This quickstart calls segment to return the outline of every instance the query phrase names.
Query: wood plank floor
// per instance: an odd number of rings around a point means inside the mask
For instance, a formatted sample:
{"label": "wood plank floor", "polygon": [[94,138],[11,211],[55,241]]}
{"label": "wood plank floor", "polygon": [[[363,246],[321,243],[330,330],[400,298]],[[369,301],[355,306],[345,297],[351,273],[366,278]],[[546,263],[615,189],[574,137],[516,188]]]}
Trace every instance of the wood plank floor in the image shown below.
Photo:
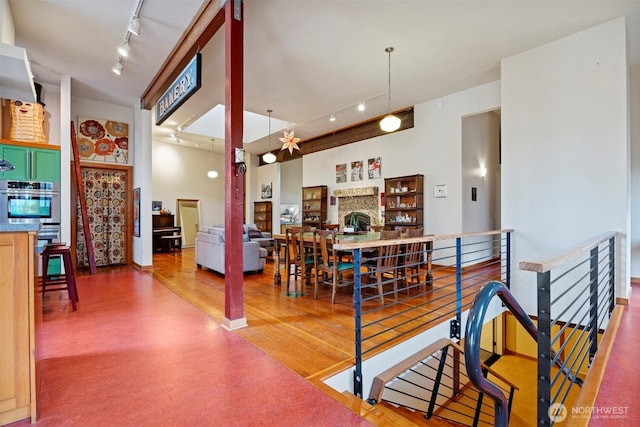
{"label": "wood plank floor", "polygon": [[[269,354],[300,375],[308,379],[317,378],[341,367],[352,365],[354,360],[354,325],[351,287],[339,288],[335,305],[330,302],[330,287],[321,288],[318,299],[313,298],[311,285],[304,297],[290,297],[286,295],[286,286],[273,285],[274,262],[268,261],[263,274],[245,274],[244,281],[245,314],[249,327],[236,330],[237,334]],[[216,272],[196,268],[193,249],[188,248],[179,253],[155,254],[152,275],[167,287],[217,321],[222,323],[224,316],[224,277]],[[451,296],[441,296],[437,290],[415,303],[425,305],[421,310],[434,310],[444,303],[456,300]],[[475,284],[467,292],[463,303],[471,303]],[[444,314],[435,310],[429,317],[436,319]],[[385,316],[385,311],[371,315],[371,318]],[[477,286],[484,284],[487,280],[477,281]],[[377,298],[369,303],[378,305]],[[406,307],[396,307],[396,311]],[[370,345],[377,344],[374,339]],[[444,315],[443,320],[451,316]],[[377,341],[385,337],[381,335]]]}

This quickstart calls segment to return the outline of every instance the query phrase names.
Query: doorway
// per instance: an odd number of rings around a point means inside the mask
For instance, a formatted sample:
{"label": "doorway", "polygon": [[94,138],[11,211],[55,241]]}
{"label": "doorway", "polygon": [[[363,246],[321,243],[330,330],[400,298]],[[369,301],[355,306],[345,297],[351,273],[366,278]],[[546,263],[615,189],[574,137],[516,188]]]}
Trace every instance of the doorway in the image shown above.
{"label": "doorway", "polygon": [[[91,238],[96,267],[119,265],[127,265],[131,263],[132,217],[132,198],[131,167],[110,165],[90,166],[82,164],[81,169],[82,183],[85,195]],[[75,206],[73,210],[73,222],[76,226],[72,228],[72,241],[75,247],[77,269],[89,267],[89,262],[76,182],[74,182]]]}
{"label": "doorway", "polygon": [[181,228],[182,240],[182,247],[195,247],[195,239],[201,222],[200,205],[200,201],[196,199],[177,199],[177,216],[176,221]]}
{"label": "doorway", "polygon": [[462,132],[462,202],[462,233],[470,233],[501,229],[501,224],[500,142],[501,136],[500,131],[501,121],[500,110],[463,117],[461,122]]}

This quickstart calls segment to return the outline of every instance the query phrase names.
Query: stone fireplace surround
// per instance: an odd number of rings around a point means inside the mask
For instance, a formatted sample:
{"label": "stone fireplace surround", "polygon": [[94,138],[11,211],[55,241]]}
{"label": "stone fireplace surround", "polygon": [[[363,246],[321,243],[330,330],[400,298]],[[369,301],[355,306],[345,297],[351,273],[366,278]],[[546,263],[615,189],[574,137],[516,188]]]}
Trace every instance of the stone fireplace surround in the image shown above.
{"label": "stone fireplace surround", "polygon": [[339,227],[342,231],[345,226],[344,220],[346,216],[354,212],[359,212],[368,215],[371,219],[371,224],[375,225],[379,217],[378,198],[378,187],[364,187],[345,189],[339,189],[333,190],[333,196],[337,198],[338,214]]}

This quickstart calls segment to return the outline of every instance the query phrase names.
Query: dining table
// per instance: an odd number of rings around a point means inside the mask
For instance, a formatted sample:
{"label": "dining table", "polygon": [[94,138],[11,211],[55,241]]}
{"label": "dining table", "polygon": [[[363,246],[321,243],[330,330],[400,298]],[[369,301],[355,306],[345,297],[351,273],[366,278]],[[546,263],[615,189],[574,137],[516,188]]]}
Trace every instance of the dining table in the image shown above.
{"label": "dining table", "polygon": [[[370,244],[374,245],[380,241],[380,233],[376,231],[357,231],[355,232],[339,232],[335,234],[336,242],[331,243],[337,245],[341,251],[343,250],[348,251],[348,247],[354,244],[364,250]],[[281,285],[282,280],[281,271],[281,258],[284,258],[285,264],[287,255],[286,240],[286,234],[273,234],[274,246],[273,256],[274,264],[274,284]],[[432,241],[425,241],[425,249],[427,253],[427,280],[431,280],[431,263]],[[305,247],[309,248],[313,248],[315,240],[319,237],[311,232],[303,233],[303,242]],[[302,296],[302,284],[298,287],[297,281],[292,281],[292,289],[286,289],[286,296]],[[402,235],[400,240],[406,240]],[[345,249],[340,249],[344,245]]]}

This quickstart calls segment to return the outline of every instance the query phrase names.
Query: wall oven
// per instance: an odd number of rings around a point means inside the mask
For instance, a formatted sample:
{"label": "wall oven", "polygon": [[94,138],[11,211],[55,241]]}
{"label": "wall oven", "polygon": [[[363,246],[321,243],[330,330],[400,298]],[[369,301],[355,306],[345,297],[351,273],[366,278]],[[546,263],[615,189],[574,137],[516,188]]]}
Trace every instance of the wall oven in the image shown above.
{"label": "wall oven", "polygon": [[60,223],[60,201],[59,184],[50,182],[18,181],[5,180],[0,182],[0,222],[7,223],[22,223],[27,222],[50,223]]}

